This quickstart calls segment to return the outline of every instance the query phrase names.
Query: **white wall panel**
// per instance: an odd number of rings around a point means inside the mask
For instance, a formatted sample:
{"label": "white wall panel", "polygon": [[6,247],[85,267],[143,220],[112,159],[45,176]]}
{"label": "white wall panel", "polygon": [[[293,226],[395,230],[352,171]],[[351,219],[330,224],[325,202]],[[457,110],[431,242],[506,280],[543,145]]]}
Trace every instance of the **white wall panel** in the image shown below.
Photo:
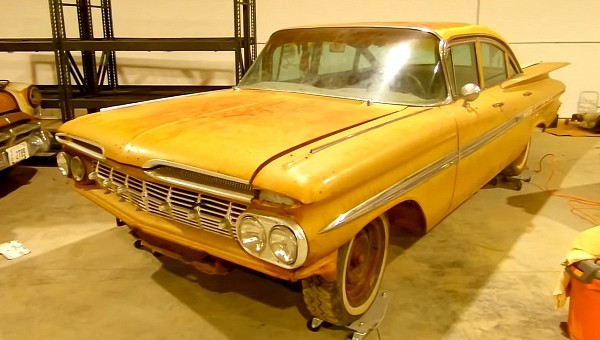
{"label": "white wall panel", "polygon": [[598,21],[600,13],[600,0],[580,0],[576,1],[554,0],[505,0],[501,1],[493,0],[480,0],[480,23],[494,28],[500,32],[511,42],[572,42],[593,41],[600,42],[600,25]]}
{"label": "white wall panel", "polygon": [[[112,0],[113,17],[115,36],[126,37],[225,37],[234,35],[233,0]],[[260,0],[258,6],[260,11]]]}
{"label": "white wall panel", "polygon": [[370,1],[360,0],[305,0],[301,1],[285,0],[257,0],[258,11],[257,17],[259,41],[264,42],[273,31],[285,27],[325,23],[375,21],[449,21],[475,23],[477,15],[477,0],[458,0],[454,1],[434,0],[410,1],[386,0],[374,0]]}
{"label": "white wall panel", "polygon": [[47,0],[22,0],[16,1],[4,0],[0,0],[0,28],[0,37],[5,38],[27,38],[50,37],[52,36],[49,11],[49,4]]}
{"label": "white wall panel", "polygon": [[[600,23],[597,18],[600,13],[600,0],[582,0],[571,2],[560,0],[462,0],[452,1],[436,0],[412,1],[384,0],[306,0],[302,1],[282,0],[257,0],[257,30],[259,43],[264,43],[272,32],[283,27],[324,23],[368,21],[453,21],[473,23],[477,22],[492,27],[508,39],[523,64],[541,61],[569,61],[572,65],[552,74],[567,83],[568,88],[560,115],[569,116],[575,108],[579,92],[586,90],[600,91]],[[115,34],[119,37],[204,37],[233,35],[233,0],[112,0]],[[234,80],[233,58],[230,53],[132,52],[118,52],[119,76],[122,84],[231,84]],[[13,38],[51,37],[48,0],[22,0],[16,1],[0,0],[0,37]],[[39,83],[55,83],[52,54],[0,53],[0,78]],[[74,8],[66,9],[67,29],[69,36],[77,35],[76,16]],[[94,9],[95,30],[99,37],[101,31],[100,13]],[[575,44],[547,44],[547,42],[588,42]]]}

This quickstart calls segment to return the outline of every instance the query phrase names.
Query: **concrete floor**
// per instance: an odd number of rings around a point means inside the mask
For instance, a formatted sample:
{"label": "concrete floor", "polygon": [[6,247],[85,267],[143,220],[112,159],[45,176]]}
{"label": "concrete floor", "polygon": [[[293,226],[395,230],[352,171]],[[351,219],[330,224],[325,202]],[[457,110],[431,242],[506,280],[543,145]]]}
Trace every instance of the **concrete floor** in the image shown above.
{"label": "concrete floor", "polygon": [[[226,276],[211,277],[197,272],[187,266],[134,249],[126,228],[116,227],[112,217],[73,192],[55,167],[21,165],[14,168],[0,180],[0,243],[17,239],[33,251],[29,255],[10,261],[0,257],[0,339],[286,339],[342,339],[350,333],[340,328],[324,328],[313,334],[305,328],[307,317],[298,286],[275,281],[248,271],[236,270]],[[567,319],[567,309],[554,310],[552,292],[562,269],[560,263],[573,238],[581,231],[596,224],[572,214],[568,199],[555,194],[568,194],[600,201],[600,139],[590,138],[558,137],[538,132],[533,139],[533,149],[529,159],[531,169],[537,170],[543,155],[554,153],[541,162],[542,168],[521,191],[495,187],[485,187],[423,238],[395,234],[382,289],[392,294],[386,315],[377,331],[369,334],[365,339],[563,339],[558,323]],[[587,209],[586,213],[600,221],[600,212]]]}

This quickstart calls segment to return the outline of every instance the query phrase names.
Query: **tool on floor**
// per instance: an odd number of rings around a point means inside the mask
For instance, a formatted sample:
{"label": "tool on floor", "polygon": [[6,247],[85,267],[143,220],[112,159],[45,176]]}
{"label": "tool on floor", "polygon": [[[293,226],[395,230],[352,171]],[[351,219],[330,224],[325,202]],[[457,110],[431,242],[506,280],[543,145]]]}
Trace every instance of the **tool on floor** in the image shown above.
{"label": "tool on floor", "polygon": [[[357,320],[346,326],[345,327],[353,332],[348,339],[355,340],[362,340],[372,331],[376,329],[384,318],[390,298],[390,294],[381,290],[370,308]],[[308,329],[314,332],[318,331],[325,321],[317,318],[312,318],[308,323]]]}
{"label": "tool on floor", "polygon": [[582,91],[579,96],[577,108],[577,113],[572,115],[571,121],[577,121],[580,127],[587,129],[591,129],[597,132],[600,132],[600,112],[598,112],[599,93],[596,91]]}
{"label": "tool on floor", "polygon": [[17,258],[30,253],[30,250],[23,246],[23,244],[15,240],[0,244],[0,252],[6,259],[11,260]]}

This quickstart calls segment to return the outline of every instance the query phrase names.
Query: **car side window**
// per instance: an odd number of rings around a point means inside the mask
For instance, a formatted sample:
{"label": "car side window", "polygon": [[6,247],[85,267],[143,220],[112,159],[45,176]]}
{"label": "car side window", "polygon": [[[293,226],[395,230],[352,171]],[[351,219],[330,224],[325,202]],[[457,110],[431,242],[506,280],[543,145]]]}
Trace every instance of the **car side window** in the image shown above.
{"label": "car side window", "polygon": [[479,85],[475,47],[475,43],[461,43],[450,47],[450,51],[452,62],[452,66],[454,77],[454,84],[457,92],[460,93],[461,88],[466,84],[471,83]]}
{"label": "car side window", "polygon": [[501,83],[508,78],[505,52],[497,46],[486,42],[482,42],[481,47],[484,84],[485,88],[492,87]]}
{"label": "car side window", "polygon": [[511,59],[509,59],[508,76],[509,79],[520,73],[518,70],[517,66],[515,66],[515,61]]}

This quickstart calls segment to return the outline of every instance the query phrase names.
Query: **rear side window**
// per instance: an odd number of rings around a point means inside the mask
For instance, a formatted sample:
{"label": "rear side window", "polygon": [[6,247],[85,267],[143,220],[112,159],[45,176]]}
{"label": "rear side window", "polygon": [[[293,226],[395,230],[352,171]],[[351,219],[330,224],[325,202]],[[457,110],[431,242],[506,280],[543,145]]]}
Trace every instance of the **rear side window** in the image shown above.
{"label": "rear side window", "polygon": [[481,43],[482,60],[484,84],[485,88],[492,87],[501,83],[508,78],[505,52],[497,46],[486,42]]}

